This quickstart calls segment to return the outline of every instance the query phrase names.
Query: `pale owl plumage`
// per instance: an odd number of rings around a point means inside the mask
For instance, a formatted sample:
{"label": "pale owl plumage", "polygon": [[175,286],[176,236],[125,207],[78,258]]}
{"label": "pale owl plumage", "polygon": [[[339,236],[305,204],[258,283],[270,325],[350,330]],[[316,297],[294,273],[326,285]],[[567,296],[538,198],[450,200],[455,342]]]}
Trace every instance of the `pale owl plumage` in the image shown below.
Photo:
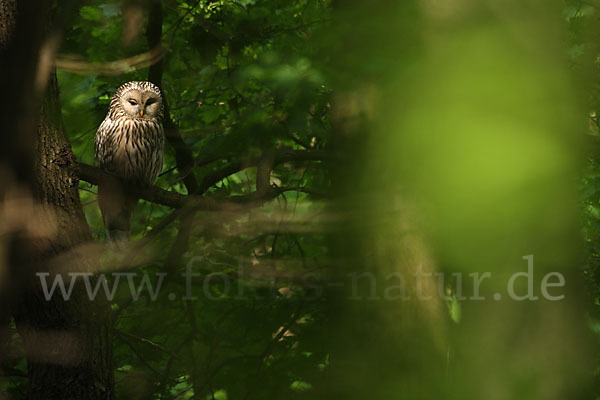
{"label": "pale owl plumage", "polygon": [[[108,113],[98,129],[95,140],[95,156],[100,168],[121,178],[125,184],[150,185],[154,183],[162,167],[164,150],[163,105],[160,89],[150,82],[133,81],[124,84],[116,91],[111,101]],[[98,191],[98,199],[108,237],[116,240],[129,236],[130,220],[137,202],[136,198],[126,194],[125,190],[120,185],[110,184],[100,184]]]}

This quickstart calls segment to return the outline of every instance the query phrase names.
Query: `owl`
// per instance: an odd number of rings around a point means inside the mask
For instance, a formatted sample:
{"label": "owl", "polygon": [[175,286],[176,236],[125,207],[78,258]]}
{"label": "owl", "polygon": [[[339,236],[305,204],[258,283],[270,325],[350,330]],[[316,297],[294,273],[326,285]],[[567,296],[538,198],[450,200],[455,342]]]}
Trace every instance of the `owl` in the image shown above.
{"label": "owl", "polygon": [[100,184],[98,188],[98,202],[102,213],[107,236],[111,240],[118,241],[129,237],[131,218],[138,200],[127,192],[122,185],[153,185],[162,167],[164,150],[163,103],[160,89],[152,83],[143,81],[133,81],[124,84],[117,89],[110,103],[108,113],[98,129],[95,138],[95,157],[100,168],[111,174],[121,178],[122,184],[114,182]]}

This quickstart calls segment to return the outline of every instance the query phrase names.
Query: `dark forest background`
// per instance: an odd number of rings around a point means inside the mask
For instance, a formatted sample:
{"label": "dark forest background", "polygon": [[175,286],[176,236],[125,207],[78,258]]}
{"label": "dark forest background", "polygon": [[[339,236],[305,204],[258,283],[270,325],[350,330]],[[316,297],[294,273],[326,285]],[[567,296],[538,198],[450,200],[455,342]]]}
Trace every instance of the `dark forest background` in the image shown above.
{"label": "dark forest background", "polygon": [[[600,141],[599,1],[355,1],[305,0],[30,1],[1,0],[0,9],[0,134],[0,323],[0,399],[386,399],[510,399],[593,399],[600,396],[598,341],[600,337]],[[125,249],[108,248],[96,196],[98,183],[112,178],[94,166],[94,135],[118,86],[132,80],[150,80],[161,87],[167,108],[165,166],[154,188],[130,188],[140,199],[132,224],[132,240]],[[93,287],[105,276],[116,294],[89,299],[81,274],[69,300],[44,298],[38,273],[47,274],[48,283],[69,273],[88,273]],[[532,286],[538,300],[510,299],[505,289],[512,274],[527,271],[529,254],[533,256]],[[560,302],[544,299],[539,288],[546,274],[560,271],[567,284],[550,292],[565,296]],[[476,292],[472,276],[491,275]],[[520,278],[515,292],[526,293],[529,283]],[[479,293],[486,300],[468,300]]]}

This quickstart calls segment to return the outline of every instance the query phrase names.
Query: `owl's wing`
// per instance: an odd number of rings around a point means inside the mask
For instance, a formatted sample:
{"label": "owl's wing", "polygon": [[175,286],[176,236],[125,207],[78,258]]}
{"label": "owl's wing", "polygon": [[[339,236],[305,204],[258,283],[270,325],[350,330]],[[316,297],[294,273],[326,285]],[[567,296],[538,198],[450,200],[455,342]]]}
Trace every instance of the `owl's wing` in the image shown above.
{"label": "owl's wing", "polygon": [[109,166],[112,163],[114,147],[114,139],[115,141],[114,132],[116,127],[116,123],[108,115],[98,128],[95,138],[95,158],[101,168]]}
{"label": "owl's wing", "polygon": [[158,126],[158,131],[155,145],[156,147],[153,153],[155,158],[151,164],[152,166],[150,174],[148,181],[151,185],[155,182],[162,169],[164,157],[164,129],[161,123]]}

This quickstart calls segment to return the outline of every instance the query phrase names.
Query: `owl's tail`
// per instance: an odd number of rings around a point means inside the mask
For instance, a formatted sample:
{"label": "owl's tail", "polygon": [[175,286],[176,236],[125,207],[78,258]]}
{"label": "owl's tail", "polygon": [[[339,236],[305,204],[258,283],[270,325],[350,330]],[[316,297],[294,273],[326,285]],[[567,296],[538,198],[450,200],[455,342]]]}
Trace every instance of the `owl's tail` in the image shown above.
{"label": "owl's tail", "polygon": [[131,219],[137,203],[137,198],[127,195],[121,184],[105,183],[98,186],[98,202],[103,218],[107,237],[111,242],[122,243],[128,240],[130,235],[130,231]]}

